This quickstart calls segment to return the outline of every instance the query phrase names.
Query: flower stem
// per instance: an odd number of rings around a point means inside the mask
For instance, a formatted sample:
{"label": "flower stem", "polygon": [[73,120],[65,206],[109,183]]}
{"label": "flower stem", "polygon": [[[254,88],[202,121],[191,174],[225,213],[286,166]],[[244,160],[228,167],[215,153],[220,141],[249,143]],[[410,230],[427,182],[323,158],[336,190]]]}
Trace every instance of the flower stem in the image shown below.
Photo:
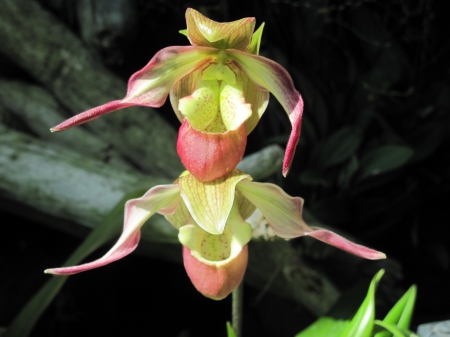
{"label": "flower stem", "polygon": [[236,337],[241,337],[242,335],[243,310],[243,282],[241,282],[241,283],[232,293],[232,326],[234,331],[236,335]]}

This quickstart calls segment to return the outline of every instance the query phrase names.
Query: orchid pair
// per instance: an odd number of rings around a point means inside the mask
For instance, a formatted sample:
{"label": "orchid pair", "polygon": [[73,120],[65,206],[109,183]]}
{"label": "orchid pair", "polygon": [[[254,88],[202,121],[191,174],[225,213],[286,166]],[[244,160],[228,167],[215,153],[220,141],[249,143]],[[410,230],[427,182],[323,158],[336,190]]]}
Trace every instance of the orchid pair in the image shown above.
{"label": "orchid pair", "polygon": [[302,98],[293,85],[291,77],[279,64],[258,55],[263,25],[254,34],[255,18],[246,18],[228,23],[216,23],[192,9],[186,11],[187,30],[181,31],[193,45],[186,47],[168,47],[157,53],[148,65],[130,78],[127,95],[124,99],[111,102],[77,115],[55,127],[51,131],[61,131],[99,117],[104,114],[133,105],[160,107],[169,95],[174,110],[182,124],[178,134],[177,150],[187,170],[173,184],[155,186],[140,198],[126,202],[123,232],[116,244],[100,259],[79,266],[49,269],[45,273],[61,275],[69,275],[106,265],[131,253],[138,246],[141,226],[155,213],[162,214],[179,232],[179,240],[183,246],[183,258],[186,271],[197,290],[211,299],[223,299],[241,283],[247,266],[248,254],[247,244],[252,237],[252,229],[247,219],[259,209],[275,234],[286,239],[307,235],[361,257],[371,259],[385,258],[384,254],[351,242],[328,230],[309,227],[302,218],[303,199],[289,196],[280,188],[272,184],[252,182],[252,177],[234,168],[244,155],[247,135],[253,130],[268,104],[269,90],[279,100],[290,118],[292,129],[283,164],[283,175],[288,173],[299,137],[303,105]]}

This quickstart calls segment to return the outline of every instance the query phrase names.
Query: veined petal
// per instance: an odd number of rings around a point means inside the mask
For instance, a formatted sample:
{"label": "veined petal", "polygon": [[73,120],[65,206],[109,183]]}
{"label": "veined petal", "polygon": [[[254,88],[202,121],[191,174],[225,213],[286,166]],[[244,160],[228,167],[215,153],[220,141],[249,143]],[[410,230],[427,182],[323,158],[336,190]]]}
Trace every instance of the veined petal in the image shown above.
{"label": "veined petal", "polygon": [[374,260],[383,259],[387,256],[383,253],[369,248],[352,242],[337,234],[331,231],[324,229],[318,228],[313,231],[305,234],[316,239],[333,246],[352,254],[366,259]]}
{"label": "veined petal", "polygon": [[160,209],[157,213],[164,215],[164,216],[168,222],[172,224],[174,227],[178,229],[183,226],[186,225],[187,221],[191,218],[191,216],[184,202],[180,196],[179,200],[180,199],[175,211],[169,211],[165,209],[164,210]]}
{"label": "veined petal", "polygon": [[243,180],[235,188],[239,192],[259,209],[266,219],[276,235],[285,238],[292,238],[302,236],[309,232],[313,231],[305,222],[302,217],[303,199],[299,197],[292,197],[288,195],[279,187],[273,184],[265,183],[251,182]]}
{"label": "veined petal", "polygon": [[237,170],[234,170],[224,177],[208,182],[202,182],[195,178],[191,173],[180,177],[178,181],[180,189],[180,194],[186,205],[191,215],[198,225],[210,234],[222,234],[223,232],[232,207],[235,195],[235,188],[237,183],[245,179],[250,180],[250,176]]}
{"label": "veined petal", "polygon": [[237,190],[235,192],[235,202],[238,206],[239,212],[242,218],[242,219],[246,220],[255,212],[256,208],[251,202],[247,199]]}
{"label": "veined petal", "polygon": [[245,18],[231,22],[221,23],[211,20],[192,8],[188,8],[186,12],[187,35],[192,45],[199,46],[205,46],[223,49],[233,48],[239,50],[246,51],[251,41],[252,35],[255,25],[255,18]]}
{"label": "veined petal", "polygon": [[255,84],[268,90],[275,96],[289,116],[290,121],[292,125],[292,131],[286,149],[282,172],[285,177],[288,174],[299,139],[300,135],[301,122],[304,105],[302,97],[295,88],[291,77],[285,69],[277,63],[261,56],[254,55],[237,50],[227,50],[227,54],[236,60],[236,64],[242,71],[246,72],[249,77]]}
{"label": "veined petal", "polygon": [[119,239],[113,247],[102,257],[95,261],[77,266],[49,269],[45,270],[45,273],[59,275],[70,275],[100,267],[120,259],[131,253],[137,247],[140,237],[140,228],[155,212],[168,205],[172,204],[173,200],[179,197],[179,190],[178,185],[162,185],[153,187],[143,197],[127,201],[125,207],[124,226],[123,231]]}
{"label": "veined petal", "polygon": [[164,48],[156,54],[145,67],[131,76],[128,85],[127,95],[124,99],[113,101],[92,109],[88,110],[69,119],[51,129],[52,132],[61,131],[79,125],[97,118],[105,114],[134,105],[153,107],[160,107],[165,101],[171,88],[179,79],[193,71],[200,68],[211,61],[212,56],[217,50],[205,47],[179,46]]}

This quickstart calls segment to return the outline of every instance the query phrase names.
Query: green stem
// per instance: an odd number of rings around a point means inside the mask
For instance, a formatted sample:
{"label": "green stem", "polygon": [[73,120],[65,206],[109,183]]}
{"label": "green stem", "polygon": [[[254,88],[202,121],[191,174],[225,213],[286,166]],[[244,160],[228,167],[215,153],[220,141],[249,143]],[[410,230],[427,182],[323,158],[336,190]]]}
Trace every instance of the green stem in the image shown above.
{"label": "green stem", "polygon": [[241,283],[232,293],[232,326],[234,331],[236,335],[236,337],[241,337],[242,335],[243,310],[243,282],[241,282]]}

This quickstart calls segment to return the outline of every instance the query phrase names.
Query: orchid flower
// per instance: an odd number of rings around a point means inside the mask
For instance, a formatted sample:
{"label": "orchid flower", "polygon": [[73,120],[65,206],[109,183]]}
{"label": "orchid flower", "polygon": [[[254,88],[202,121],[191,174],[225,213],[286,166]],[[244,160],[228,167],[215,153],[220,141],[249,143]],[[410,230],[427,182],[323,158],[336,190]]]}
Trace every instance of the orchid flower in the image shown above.
{"label": "orchid flower", "polygon": [[183,258],[186,271],[197,290],[207,297],[218,300],[226,297],[239,285],[243,278],[247,266],[248,254],[247,244],[253,235],[251,225],[246,221],[256,210],[260,211],[275,234],[282,238],[288,239],[303,236],[309,236],[353,254],[368,259],[378,259],[385,258],[385,254],[354,243],[331,231],[325,229],[309,227],[302,218],[303,198],[289,196],[280,188],[274,184],[253,182],[250,176],[238,170],[234,170],[224,177],[205,183],[200,181],[187,171],[178,178],[174,184],[157,186],[152,188],[140,198],[130,200],[126,203],[123,232],[115,245],[102,257],[95,261],[77,266],[51,269],[46,269],[46,273],[60,275],[69,275],[103,266],[130,254],[138,245],[142,225],[155,213],[163,214],[169,222],[179,230],[178,238],[183,246]]}
{"label": "orchid flower", "polygon": [[131,76],[125,98],[107,103],[79,114],[50,129],[54,131],[61,131],[97,118],[105,114],[134,105],[153,107],[159,107],[164,104],[169,94],[174,111],[182,124],[179,131],[177,150],[183,164],[200,181],[210,181],[224,176],[233,170],[242,158],[245,150],[247,136],[255,127],[267,107],[270,92],[275,96],[287,113],[292,125],[292,130],[287,146],[282,170],[284,177],[288,174],[299,138],[303,108],[303,99],[295,88],[291,77],[283,67],[274,61],[258,55],[264,23],[254,34],[255,18],[248,18],[226,23],[219,23],[207,18],[195,10],[189,8],[186,12],[187,29],[180,32],[189,39],[192,46],[174,46],[165,48],[158,52],[145,67]]}

